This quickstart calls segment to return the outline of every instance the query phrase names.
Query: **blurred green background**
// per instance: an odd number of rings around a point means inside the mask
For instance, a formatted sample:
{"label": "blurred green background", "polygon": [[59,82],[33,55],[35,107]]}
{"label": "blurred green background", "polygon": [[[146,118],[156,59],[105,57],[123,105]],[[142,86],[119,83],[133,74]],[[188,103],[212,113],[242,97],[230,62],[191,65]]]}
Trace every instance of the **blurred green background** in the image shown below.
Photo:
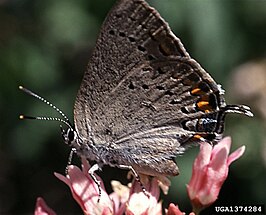
{"label": "blurred green background", "polygon": [[[58,123],[54,122],[20,121],[18,118],[19,114],[55,116],[55,112],[49,107],[19,91],[18,86],[23,85],[40,94],[59,107],[72,119],[73,105],[88,59],[93,49],[101,24],[114,1],[108,0],[34,0],[0,0],[0,112],[1,116],[0,133],[0,214],[18,214],[33,213],[37,196],[42,196],[53,209],[60,214],[82,214],[81,210],[72,198],[68,188],[54,176],[53,172],[64,173],[70,148],[63,143]],[[255,114],[254,119],[236,115],[227,117],[225,134],[233,137],[233,149],[246,144],[246,151],[243,157],[231,165],[228,179],[223,186],[216,205],[241,204],[257,204],[266,202],[266,140],[265,135],[266,113],[266,41],[266,1],[260,0],[163,0],[149,1],[169,23],[173,31],[181,39],[189,53],[226,89],[226,98],[229,103],[243,103],[249,105]],[[183,211],[190,212],[191,208],[186,193],[185,185],[190,179],[192,163],[199,149],[190,149],[184,156],[176,158],[182,174],[172,179],[172,184],[168,197],[162,196],[165,207],[171,201],[179,205]],[[100,174],[104,178],[107,189],[111,192],[109,184],[111,179],[122,179],[121,174],[126,175],[125,171],[104,167],[104,172]],[[203,214],[210,214],[211,209],[206,209]]]}

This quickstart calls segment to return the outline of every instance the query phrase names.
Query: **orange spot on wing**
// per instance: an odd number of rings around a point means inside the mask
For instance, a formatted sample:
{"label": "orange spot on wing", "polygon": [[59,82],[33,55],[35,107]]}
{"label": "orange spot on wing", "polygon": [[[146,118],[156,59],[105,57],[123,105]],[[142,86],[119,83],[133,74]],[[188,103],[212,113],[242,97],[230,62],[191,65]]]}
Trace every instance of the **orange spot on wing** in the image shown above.
{"label": "orange spot on wing", "polygon": [[192,90],[191,93],[194,94],[195,94],[201,91],[201,89],[200,88],[196,88]]}
{"label": "orange spot on wing", "polygon": [[209,105],[209,102],[207,101],[201,101],[197,103],[197,105],[199,108],[203,108],[201,107],[205,106]]}
{"label": "orange spot on wing", "polygon": [[203,137],[201,135],[195,134],[197,135],[192,136],[197,139],[201,139]]}

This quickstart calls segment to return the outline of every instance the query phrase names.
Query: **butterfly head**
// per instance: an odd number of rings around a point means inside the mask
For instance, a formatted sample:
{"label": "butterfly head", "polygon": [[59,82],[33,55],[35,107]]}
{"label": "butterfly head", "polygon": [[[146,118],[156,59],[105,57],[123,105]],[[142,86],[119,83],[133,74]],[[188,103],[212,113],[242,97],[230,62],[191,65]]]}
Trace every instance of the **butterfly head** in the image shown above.
{"label": "butterfly head", "polygon": [[65,114],[57,107],[47,100],[28,89],[23,87],[24,86],[19,86],[19,89],[28,94],[29,95],[34,97],[51,107],[64,118],[52,117],[40,116],[32,117],[34,116],[30,116],[20,115],[19,119],[30,119],[39,120],[54,121],[58,121],[65,124],[67,127],[66,131],[61,125],[60,125],[62,137],[63,137],[64,141],[66,144],[71,146],[72,147],[76,147],[74,146],[80,145],[78,135],[74,127],[69,120]]}
{"label": "butterfly head", "polygon": [[70,146],[74,146],[77,142],[78,138],[77,132],[71,127],[70,126],[67,130],[63,129],[64,128],[60,125],[61,132],[63,139],[65,143],[66,144]]}

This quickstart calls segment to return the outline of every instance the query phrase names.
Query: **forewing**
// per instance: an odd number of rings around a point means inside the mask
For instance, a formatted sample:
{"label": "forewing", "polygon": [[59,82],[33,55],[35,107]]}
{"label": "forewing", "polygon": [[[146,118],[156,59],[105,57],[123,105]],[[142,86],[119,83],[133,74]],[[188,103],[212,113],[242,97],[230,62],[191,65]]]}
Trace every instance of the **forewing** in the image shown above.
{"label": "forewing", "polygon": [[[133,148],[137,151],[148,146],[147,154],[154,157],[151,151],[159,147],[160,151],[159,156],[172,157],[177,154],[180,140],[177,135],[190,134],[182,128],[182,120],[190,115],[196,107],[199,111],[198,116],[206,111],[206,105],[198,102],[210,100],[208,96],[220,93],[216,83],[200,66],[195,60],[191,59],[180,41],[171,31],[168,25],[153,8],[149,7],[143,0],[120,0],[108,15],[103,25],[92,56],[90,60],[77,96],[74,109],[76,126],[80,136],[84,139],[92,138],[96,144],[115,143],[118,148],[125,149]],[[222,102],[217,97],[211,98],[212,103],[208,105],[208,110],[216,110]],[[203,82],[204,87],[198,85]],[[204,97],[200,94],[204,93]]]}

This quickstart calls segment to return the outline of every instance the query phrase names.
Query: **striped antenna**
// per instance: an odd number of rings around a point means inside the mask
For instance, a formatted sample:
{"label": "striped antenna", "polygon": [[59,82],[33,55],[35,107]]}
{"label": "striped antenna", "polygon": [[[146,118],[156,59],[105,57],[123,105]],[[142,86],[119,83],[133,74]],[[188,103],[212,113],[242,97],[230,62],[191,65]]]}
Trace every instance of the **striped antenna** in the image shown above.
{"label": "striped antenna", "polygon": [[23,87],[24,86],[19,86],[19,89],[26,93],[27,94],[34,97],[51,107],[63,117],[64,119],[59,118],[55,117],[46,117],[40,116],[34,117],[30,116],[20,115],[19,118],[23,120],[24,119],[44,120],[51,121],[58,121],[63,123],[67,125],[68,127],[73,128],[73,127],[66,115],[57,107],[42,97],[40,96],[28,89]]}
{"label": "striped antenna", "polygon": [[54,117],[49,117],[39,116],[35,117],[31,116],[20,115],[19,118],[20,119],[22,120],[27,119],[38,120],[53,121],[58,121],[63,123],[69,127],[70,128],[72,128],[72,125],[68,122],[60,118]]}

